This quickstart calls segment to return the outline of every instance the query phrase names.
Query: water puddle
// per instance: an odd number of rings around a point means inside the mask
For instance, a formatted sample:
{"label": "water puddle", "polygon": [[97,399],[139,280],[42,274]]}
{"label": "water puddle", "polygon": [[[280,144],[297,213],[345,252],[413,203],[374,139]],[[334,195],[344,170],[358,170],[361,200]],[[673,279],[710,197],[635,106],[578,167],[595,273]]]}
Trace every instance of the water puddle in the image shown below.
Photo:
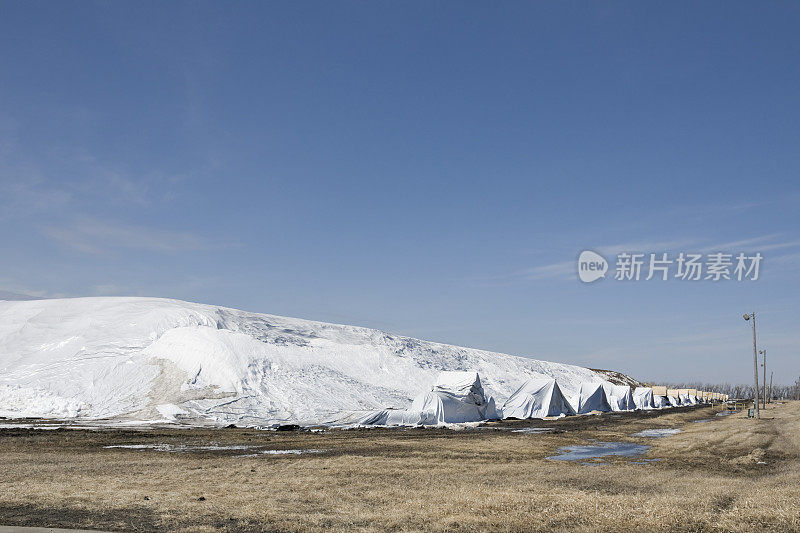
{"label": "water puddle", "polygon": [[645,465],[662,460],[659,458],[653,458],[651,459],[643,459],[636,461],[631,461],[630,464],[639,465]]}
{"label": "water puddle", "polygon": [[273,450],[275,449],[264,450],[263,446],[241,445],[218,445],[214,444],[208,445],[136,444],[125,444],[123,445],[109,445],[102,448],[111,449],[150,450],[163,452],[176,453],[184,453],[214,451],[252,451],[253,453],[242,455],[237,455],[234,457],[257,457],[267,455],[294,455],[323,453],[326,450],[312,449],[291,449]]}
{"label": "water puddle", "polygon": [[56,430],[62,428],[63,426],[56,424],[45,424],[7,423],[0,423],[0,429],[28,429],[51,430]]}
{"label": "water puddle", "polygon": [[107,445],[102,447],[108,449],[122,449],[145,450],[150,450],[168,452],[191,452],[214,451],[236,451],[247,450],[255,448],[254,446],[242,445],[228,445],[224,446],[220,445],[183,445],[161,444],[129,444],[125,445]]}
{"label": "water puddle", "polygon": [[718,417],[722,417],[731,415],[735,413],[737,411],[725,411],[718,413],[714,416]]}
{"label": "water puddle", "polygon": [[314,454],[324,453],[327,450],[319,449],[285,449],[283,450],[264,450],[257,453],[235,456],[242,458],[248,458],[257,457],[265,455],[291,455]]}
{"label": "water puddle", "polygon": [[529,428],[524,428],[512,430],[512,432],[516,433],[531,434],[535,434],[548,433],[553,431],[552,428],[531,427]]}
{"label": "water puddle", "polygon": [[706,423],[711,422],[711,419],[699,419],[701,420],[695,420],[691,422],[693,423]]}
{"label": "water puddle", "polygon": [[649,429],[641,431],[637,433],[632,434],[632,436],[637,437],[661,438],[676,434],[681,432],[681,430],[676,428],[665,428],[661,429]]}
{"label": "water puddle", "polygon": [[581,464],[588,466],[595,466],[600,464],[604,464],[601,458],[606,456],[639,457],[649,450],[650,446],[631,443],[615,442],[598,442],[591,445],[575,445],[562,447],[558,449],[559,455],[551,456],[547,458],[551,460],[572,461],[581,461]]}

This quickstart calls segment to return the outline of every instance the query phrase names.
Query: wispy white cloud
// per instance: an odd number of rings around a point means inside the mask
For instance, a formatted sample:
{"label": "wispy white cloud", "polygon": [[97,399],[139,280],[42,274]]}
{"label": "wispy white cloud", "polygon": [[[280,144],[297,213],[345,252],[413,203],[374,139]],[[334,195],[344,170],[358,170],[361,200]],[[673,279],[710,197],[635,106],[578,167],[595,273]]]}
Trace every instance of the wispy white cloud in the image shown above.
{"label": "wispy white cloud", "polygon": [[32,218],[57,217],[76,212],[96,212],[97,206],[134,206],[142,208],[155,207],[176,198],[175,190],[187,179],[184,175],[167,173],[157,168],[149,168],[144,173],[123,165],[110,163],[80,148],[61,146],[53,146],[35,158],[21,154],[13,134],[4,131],[0,122],[0,220],[23,220]]}
{"label": "wispy white cloud", "polygon": [[800,240],[795,240],[793,241],[789,241],[783,242],[764,245],[759,247],[757,250],[763,252],[789,248],[800,247]]}
{"label": "wispy white cloud", "polygon": [[111,283],[96,285],[91,288],[91,294],[95,296],[113,296],[122,294],[124,292],[118,285]]}
{"label": "wispy white cloud", "polygon": [[[612,263],[614,257],[623,252],[655,253],[681,251],[705,253],[719,251],[734,253],[743,251],[764,252],[800,247],[800,240],[778,240],[785,235],[776,233],[762,236],[710,245],[703,244],[698,240],[687,239],[666,241],[636,241],[618,244],[597,246],[588,248],[599,253]],[[505,279],[525,280],[529,281],[550,279],[555,280],[574,281],[576,277],[576,260],[540,265],[517,271],[508,275]],[[789,255],[772,258],[770,262],[782,265],[791,264],[796,264],[796,257],[793,253]],[[580,250],[576,250],[576,259]]]}
{"label": "wispy white cloud", "polygon": [[563,262],[540,266],[520,271],[512,275],[512,277],[528,280],[557,279],[574,279],[576,270],[576,265],[575,261],[566,261]]}
{"label": "wispy white cloud", "polygon": [[154,168],[145,173],[136,173],[123,167],[105,162],[89,153],[80,152],[62,156],[63,163],[74,169],[73,173],[80,176],[69,185],[75,192],[76,197],[84,198],[100,195],[111,203],[118,205],[135,205],[141,207],[149,207],[172,199],[174,186],[184,180],[184,176],[164,173]]}
{"label": "wispy white cloud", "polygon": [[0,278],[0,294],[9,295],[28,296],[38,298],[57,298],[66,297],[67,293],[49,291],[40,289],[35,289],[28,285],[21,284],[12,279],[6,278]]}
{"label": "wispy white cloud", "polygon": [[59,210],[70,203],[72,196],[69,192],[48,186],[38,177],[32,176],[22,179],[14,175],[0,176],[0,220],[14,218],[21,215],[28,215]]}
{"label": "wispy white cloud", "polygon": [[[520,280],[539,280],[552,279],[570,281],[576,280],[576,260],[580,250],[576,250],[575,260],[558,262],[529,268],[512,273],[509,277]],[[623,243],[619,244],[599,246],[591,249],[608,258],[623,252],[635,252],[672,250],[690,244],[692,241],[682,240],[662,241],[648,242],[644,241]]]}
{"label": "wispy white cloud", "polygon": [[661,241],[647,241],[631,242],[613,245],[601,246],[595,250],[606,256],[615,256],[620,253],[627,252],[664,252],[683,248],[692,245],[693,241],[685,239],[683,240]]}
{"label": "wispy white cloud", "polygon": [[704,252],[725,251],[743,251],[743,248],[753,249],[754,246],[760,251],[764,251],[768,246],[777,247],[784,247],[786,243],[780,243],[766,244],[769,242],[781,236],[781,234],[770,234],[762,236],[711,245],[706,245],[696,251]]}
{"label": "wispy white cloud", "polygon": [[120,224],[113,221],[90,218],[82,218],[69,224],[57,226],[45,226],[42,230],[43,235],[63,245],[82,252],[98,254],[111,249],[130,249],[161,253],[177,253],[213,249],[231,246],[233,243],[212,243],[198,235],[188,232],[167,231],[148,227]]}
{"label": "wispy white cloud", "polygon": [[756,201],[729,203],[712,203],[681,205],[671,208],[665,209],[664,213],[674,216],[687,217],[697,217],[706,218],[720,216],[730,216],[775,203],[775,200],[764,200],[760,201]]}

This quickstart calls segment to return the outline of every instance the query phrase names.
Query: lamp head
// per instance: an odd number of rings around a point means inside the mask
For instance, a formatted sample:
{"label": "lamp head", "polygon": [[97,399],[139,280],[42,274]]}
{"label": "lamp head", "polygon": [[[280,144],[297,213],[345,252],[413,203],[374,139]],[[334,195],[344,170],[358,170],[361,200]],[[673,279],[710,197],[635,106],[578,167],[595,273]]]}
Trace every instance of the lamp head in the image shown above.
{"label": "lamp head", "polygon": [[749,314],[745,314],[743,315],[744,319],[744,320],[748,321],[750,320],[750,316]]}

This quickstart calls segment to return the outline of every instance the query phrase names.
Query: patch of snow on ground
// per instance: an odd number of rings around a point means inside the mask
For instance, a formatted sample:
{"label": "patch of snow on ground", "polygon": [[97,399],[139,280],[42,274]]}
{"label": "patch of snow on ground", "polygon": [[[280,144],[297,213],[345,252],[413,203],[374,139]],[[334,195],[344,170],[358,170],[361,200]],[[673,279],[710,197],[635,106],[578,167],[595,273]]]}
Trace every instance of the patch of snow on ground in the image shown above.
{"label": "patch of snow on ground", "polygon": [[213,451],[225,451],[230,450],[234,451],[247,450],[255,448],[254,446],[244,445],[183,445],[161,444],[128,444],[124,445],[107,445],[102,447],[106,449],[125,449],[142,450],[146,449],[150,450],[170,452],[190,452]]}
{"label": "patch of snow on ground", "polygon": [[681,432],[681,430],[676,428],[665,428],[663,429],[649,429],[641,431],[632,435],[633,436],[638,437],[661,438],[676,434]]}

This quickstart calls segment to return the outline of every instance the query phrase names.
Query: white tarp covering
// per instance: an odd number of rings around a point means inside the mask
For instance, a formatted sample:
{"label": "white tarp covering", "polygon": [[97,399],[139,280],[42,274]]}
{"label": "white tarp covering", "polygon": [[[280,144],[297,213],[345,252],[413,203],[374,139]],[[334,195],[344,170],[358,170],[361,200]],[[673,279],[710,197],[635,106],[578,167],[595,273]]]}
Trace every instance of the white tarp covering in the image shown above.
{"label": "white tarp covering", "polygon": [[575,414],[574,410],[563,394],[555,379],[532,379],[527,381],[515,392],[508,399],[503,406],[502,411],[503,418],[515,418],[519,419],[542,418]]}
{"label": "white tarp covering", "polygon": [[609,382],[604,382],[602,385],[608,402],[612,411],[622,411],[633,410],[635,407],[630,387],[626,385],[615,385]]}
{"label": "white tarp covering", "polygon": [[593,383],[581,383],[578,392],[571,397],[571,403],[577,414],[587,414],[593,411],[599,411],[603,412],[612,411],[607,399],[603,386],[601,382],[595,382]]}
{"label": "white tarp covering", "polygon": [[477,372],[446,371],[441,373],[431,391],[420,394],[413,401],[411,407],[405,410],[388,411],[385,421],[379,416],[373,423],[383,423],[387,425],[438,425],[467,423],[499,418],[496,409],[494,399],[485,395]]}
{"label": "white tarp covering", "polygon": [[436,382],[432,388],[432,392],[443,393],[453,398],[471,402],[480,405],[486,401],[483,387],[482,387],[478,373],[470,371],[444,371],[439,374]]}
{"label": "white tarp covering", "polygon": [[636,409],[645,410],[654,409],[655,407],[653,391],[651,387],[637,387],[634,391],[632,397]]}
{"label": "white tarp covering", "polygon": [[667,408],[672,406],[668,398],[669,397],[658,395],[653,395],[653,406],[658,409]]}
{"label": "white tarp covering", "polygon": [[691,397],[687,394],[680,394],[679,396],[679,400],[681,405],[692,405],[693,403],[690,398]]}
{"label": "white tarp covering", "polygon": [[673,396],[667,396],[667,399],[671,407],[679,406],[682,404],[681,403],[679,399]]}
{"label": "white tarp covering", "polygon": [[507,399],[526,378],[557,378],[561,387],[577,388],[580,382],[600,380],[599,374],[587,368],[435,343],[353,326],[329,324],[166,299],[164,298],[74,298],[28,301],[0,301],[0,418],[44,417],[63,419],[109,419],[109,423],[191,420],[218,425],[324,424],[361,417],[378,410],[406,410],[417,395],[430,389],[440,370],[477,369],[487,395]]}

